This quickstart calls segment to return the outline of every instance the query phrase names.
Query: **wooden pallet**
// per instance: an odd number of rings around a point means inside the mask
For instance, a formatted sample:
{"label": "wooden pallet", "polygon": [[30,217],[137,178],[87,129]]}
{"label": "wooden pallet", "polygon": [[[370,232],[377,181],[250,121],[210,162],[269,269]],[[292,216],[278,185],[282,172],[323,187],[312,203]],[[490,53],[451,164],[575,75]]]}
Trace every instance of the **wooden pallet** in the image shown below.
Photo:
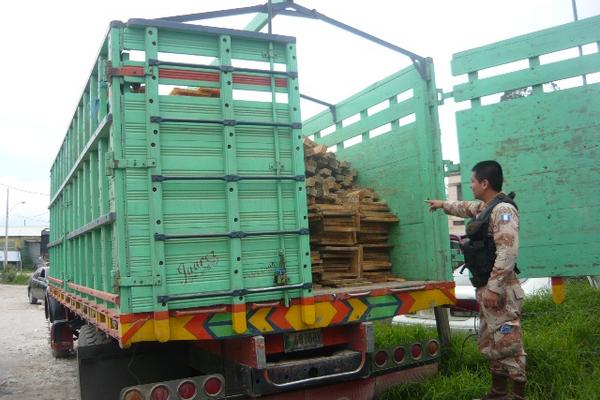
{"label": "wooden pallet", "polygon": [[310,239],[311,246],[355,246],[357,243],[357,232],[329,232],[327,233],[319,233],[311,234]]}
{"label": "wooden pallet", "polygon": [[387,271],[391,271],[392,264],[390,257],[390,253],[392,246],[386,243],[380,243],[376,244],[361,244],[362,252],[361,269],[363,272],[380,271],[378,272]]}
{"label": "wooden pallet", "polygon": [[327,274],[335,273],[336,274],[342,274],[356,278],[360,278],[361,272],[360,264],[362,257],[360,246],[323,246],[319,248],[320,257],[322,261],[323,273],[323,278],[326,278]]}

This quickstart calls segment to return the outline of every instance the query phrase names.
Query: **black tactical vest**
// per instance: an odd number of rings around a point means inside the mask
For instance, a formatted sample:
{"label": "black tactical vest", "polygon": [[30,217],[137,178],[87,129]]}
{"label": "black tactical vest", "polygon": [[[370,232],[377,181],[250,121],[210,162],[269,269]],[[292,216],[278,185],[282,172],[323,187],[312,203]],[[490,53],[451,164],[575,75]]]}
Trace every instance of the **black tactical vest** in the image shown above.
{"label": "black tactical vest", "polygon": [[[515,195],[512,191],[508,196],[503,193],[499,193],[496,197],[489,202],[481,213],[467,224],[466,229],[467,237],[460,246],[463,253],[465,261],[465,266],[471,273],[471,283],[477,288],[485,286],[488,281],[495,262],[496,254],[496,248],[493,237],[489,232],[489,218],[494,208],[501,203],[509,203],[519,210],[514,200]],[[519,272],[515,264],[515,273]]]}

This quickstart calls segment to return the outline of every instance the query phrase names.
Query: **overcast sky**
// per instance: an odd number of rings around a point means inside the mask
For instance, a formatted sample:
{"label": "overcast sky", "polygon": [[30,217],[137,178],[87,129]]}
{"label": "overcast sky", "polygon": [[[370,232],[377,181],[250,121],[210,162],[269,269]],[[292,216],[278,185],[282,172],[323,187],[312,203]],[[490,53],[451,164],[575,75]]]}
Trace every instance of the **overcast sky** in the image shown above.
{"label": "overcast sky", "polygon": [[[34,193],[11,190],[9,204],[12,208],[9,222],[11,226],[47,226],[48,216],[49,170],[64,136],[110,21],[140,17],[152,18],[260,4],[265,0],[177,0],[173,1],[137,0],[105,0],[99,3],[83,1],[22,1],[1,1],[0,13],[3,17],[0,26],[2,60],[0,64],[0,223],[3,227],[6,202],[6,185]],[[510,0],[494,1],[478,0],[360,1],[338,0],[297,0],[303,5],[361,29],[420,55],[434,58],[437,87],[450,91],[455,80],[450,73],[450,61],[453,53],[568,22],[573,20],[571,0]],[[405,57],[316,21],[278,16],[273,23],[274,33],[297,36],[301,92],[332,102],[337,102],[409,64]],[[444,157],[458,162],[452,103],[440,108]],[[580,19],[600,14],[600,0],[577,0]],[[242,29],[252,16],[244,16],[222,20],[210,20],[204,24]],[[317,110],[312,106],[303,104],[303,116],[307,117]]]}

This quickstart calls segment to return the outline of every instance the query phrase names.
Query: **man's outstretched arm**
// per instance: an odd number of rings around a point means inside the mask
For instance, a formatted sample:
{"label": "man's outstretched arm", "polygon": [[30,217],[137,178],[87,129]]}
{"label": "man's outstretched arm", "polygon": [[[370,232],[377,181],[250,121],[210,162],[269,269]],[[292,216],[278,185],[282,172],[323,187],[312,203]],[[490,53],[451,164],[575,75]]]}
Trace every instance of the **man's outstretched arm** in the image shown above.
{"label": "man's outstretched arm", "polygon": [[472,218],[476,216],[483,208],[484,204],[479,201],[454,201],[432,200],[426,200],[425,202],[429,204],[429,210],[432,212],[438,209],[443,209],[446,214],[458,217],[465,218]]}

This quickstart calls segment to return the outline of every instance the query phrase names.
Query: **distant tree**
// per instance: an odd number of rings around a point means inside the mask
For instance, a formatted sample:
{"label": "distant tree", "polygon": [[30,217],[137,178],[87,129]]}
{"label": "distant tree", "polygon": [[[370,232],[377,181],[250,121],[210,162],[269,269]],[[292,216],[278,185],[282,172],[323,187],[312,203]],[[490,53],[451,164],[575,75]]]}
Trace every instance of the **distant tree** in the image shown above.
{"label": "distant tree", "polygon": [[532,87],[525,87],[527,88],[522,88],[504,92],[500,99],[500,101],[505,101],[512,100],[518,98],[527,97],[533,93],[533,91]]}
{"label": "distant tree", "polygon": [[[533,89],[530,85],[529,87],[521,88],[509,91],[504,92],[500,99],[501,102],[529,96],[533,93]],[[550,82],[546,84],[544,84],[549,86],[551,90],[549,91],[556,91],[560,90],[559,86],[554,82]]]}

